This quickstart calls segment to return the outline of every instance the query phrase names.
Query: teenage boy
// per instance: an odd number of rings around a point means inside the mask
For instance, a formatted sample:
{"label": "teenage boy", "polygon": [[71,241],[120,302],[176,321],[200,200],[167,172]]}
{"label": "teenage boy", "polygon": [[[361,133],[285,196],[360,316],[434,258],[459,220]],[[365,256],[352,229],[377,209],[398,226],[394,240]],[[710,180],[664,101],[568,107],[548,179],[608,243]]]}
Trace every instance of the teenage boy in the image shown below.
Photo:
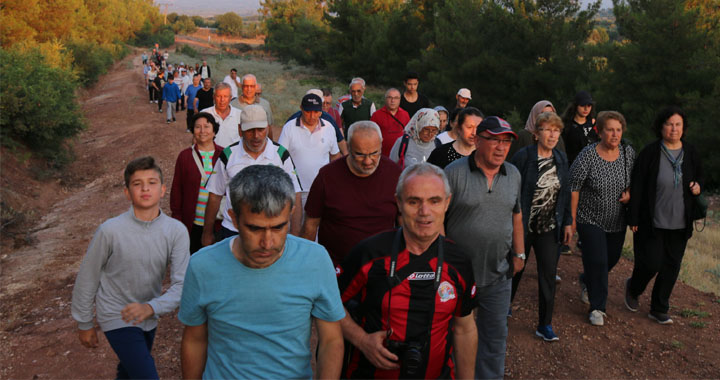
{"label": "teenage boy", "polygon": [[[95,305],[97,321],[120,361],[117,368],[117,378],[158,379],[158,374],[151,352],[159,315],[171,312],[179,305],[185,273],[189,259],[189,243],[188,232],[182,223],[168,216],[161,211],[159,204],[166,191],[161,170],[152,157],[142,157],[132,161],[127,165],[124,175],[125,186],[124,193],[132,203],[128,211],[101,224],[91,241],[78,273],[72,295],[72,316],[78,323],[80,342],[87,348],[98,348],[98,339],[93,320],[93,301]],[[170,264],[170,287],[162,294],[162,286],[168,264]]]}
{"label": "teenage boy", "polygon": [[178,101],[182,95],[179,87],[174,81],[174,75],[169,73],[167,82],[163,88],[163,101],[167,102],[167,112],[166,123],[174,122],[176,121],[175,114]]}

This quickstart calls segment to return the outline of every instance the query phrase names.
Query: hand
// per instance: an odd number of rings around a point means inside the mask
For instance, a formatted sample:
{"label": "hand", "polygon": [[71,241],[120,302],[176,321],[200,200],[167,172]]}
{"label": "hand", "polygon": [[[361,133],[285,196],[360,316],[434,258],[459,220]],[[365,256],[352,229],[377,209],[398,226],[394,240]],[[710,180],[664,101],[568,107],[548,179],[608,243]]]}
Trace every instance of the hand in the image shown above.
{"label": "hand", "polygon": [[98,347],[98,339],[96,331],[94,327],[88,330],[79,330],[79,339],[82,345],[88,348],[94,348]]}
{"label": "hand", "polygon": [[517,257],[513,257],[513,276],[519,272],[523,269],[525,264],[525,260],[522,259]]}
{"label": "hand", "polygon": [[629,189],[627,189],[622,192],[620,199],[619,198],[620,203],[626,204],[629,202],[630,198],[630,196]]}
{"label": "hand", "polygon": [[563,240],[563,244],[565,245],[569,245],[571,241],[574,234],[573,227],[570,225],[564,227]]}
{"label": "hand", "polygon": [[125,306],[121,311],[122,320],[128,323],[132,322],[134,326],[140,323],[150,317],[154,315],[154,309],[148,304],[132,303]]}
{"label": "hand", "polygon": [[211,245],[214,243],[214,237],[212,231],[213,230],[203,230],[202,236],[201,239],[201,244],[203,247]]}
{"label": "hand", "polygon": [[697,182],[693,181],[689,183],[689,185],[691,193],[695,196],[699,195],[701,191],[700,185]]}
{"label": "hand", "polygon": [[630,226],[630,228],[633,233],[637,233],[638,229],[638,226]]}
{"label": "hand", "polygon": [[386,370],[399,369],[398,357],[392,353],[384,346],[384,340],[389,336],[388,331],[379,331],[374,333],[365,335],[364,339],[360,343],[359,348],[367,359],[377,368]]}

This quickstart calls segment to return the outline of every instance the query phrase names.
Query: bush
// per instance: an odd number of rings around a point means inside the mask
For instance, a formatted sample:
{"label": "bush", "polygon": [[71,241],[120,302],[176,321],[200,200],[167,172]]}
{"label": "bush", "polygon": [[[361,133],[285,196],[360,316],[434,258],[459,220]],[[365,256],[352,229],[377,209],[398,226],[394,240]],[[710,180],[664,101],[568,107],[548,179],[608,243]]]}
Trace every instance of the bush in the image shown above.
{"label": "bush", "polygon": [[81,84],[86,87],[95,83],[101,75],[106,73],[108,68],[112,65],[114,58],[112,52],[108,49],[100,46],[92,42],[81,42],[78,41],[66,43],[66,48],[72,53],[73,59],[73,67],[78,74],[78,78]]}
{"label": "bush", "polygon": [[133,45],[138,46],[154,46],[157,42],[160,48],[165,48],[174,44],[175,38],[175,33],[171,25],[163,25],[156,28],[149,22],[146,22],[143,26],[141,30],[135,33],[135,38],[132,42]]}
{"label": "bush", "polygon": [[199,56],[199,52],[190,46],[186,44],[185,45],[181,45],[177,48],[177,52],[188,56],[192,58],[198,58]]}
{"label": "bush", "polygon": [[25,52],[11,51],[0,48],[0,80],[3,84],[3,95],[0,101],[0,141],[7,146],[11,146],[15,143],[22,143],[47,158],[67,157],[67,152],[64,146],[65,139],[73,136],[86,127],[75,98],[75,90],[78,84],[72,71],[48,66],[38,49]]}

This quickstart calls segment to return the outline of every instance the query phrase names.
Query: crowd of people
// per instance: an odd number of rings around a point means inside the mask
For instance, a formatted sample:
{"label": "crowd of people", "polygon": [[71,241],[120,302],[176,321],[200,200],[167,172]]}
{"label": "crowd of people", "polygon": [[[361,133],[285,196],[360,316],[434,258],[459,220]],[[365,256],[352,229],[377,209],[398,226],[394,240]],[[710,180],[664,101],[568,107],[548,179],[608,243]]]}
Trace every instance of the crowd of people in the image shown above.
{"label": "crowd of people", "polygon": [[[178,318],[184,325],[181,356],[183,378],[311,378],[311,357],[316,354],[317,378],[503,378],[510,309],[531,252],[537,257],[538,320],[535,335],[547,342],[560,340],[552,325],[559,257],[575,241],[582,258],[579,298],[588,305],[588,322],[597,327],[607,323],[608,278],[620,255],[628,226],[633,232],[635,256],[633,273],[623,289],[626,309],[636,313],[640,307],[638,298],[655,277],[648,317],[661,324],[671,324],[669,302],[688,239],[692,236],[697,198],[704,183],[698,152],[682,138],[690,125],[681,109],[671,106],[660,111],[652,128],[658,139],[637,153],[622,137],[627,127],[622,113],[596,110],[590,93],[580,90],[561,115],[549,100],[540,100],[531,109],[524,128],[516,133],[502,117],[484,115],[467,88],[458,89],[452,107],[432,106],[418,90],[421,81],[416,73],[407,74],[403,89],[389,88],[381,109],[364,96],[365,80],[355,77],[335,104],[328,89],[309,89],[277,138],[272,137],[273,115],[254,74],[238,77],[236,68],[214,86],[206,61],[196,67],[173,65],[154,51],[143,70],[151,102],[167,108],[167,123],[175,122],[177,109],[187,109],[187,130],[193,134],[193,144],[178,154],[170,191],[170,217],[161,212],[160,201],[167,189],[161,171],[151,156],[135,159],[125,169],[125,193],[132,204],[130,210],[103,223],[95,233],[79,271],[73,292],[72,315],[78,323],[81,344],[97,347],[96,320],[119,359],[118,378],[158,378],[151,352],[159,315],[179,308]],[[317,332],[317,352],[309,350],[313,322]],[[171,287],[162,292],[166,268],[170,269]]]}

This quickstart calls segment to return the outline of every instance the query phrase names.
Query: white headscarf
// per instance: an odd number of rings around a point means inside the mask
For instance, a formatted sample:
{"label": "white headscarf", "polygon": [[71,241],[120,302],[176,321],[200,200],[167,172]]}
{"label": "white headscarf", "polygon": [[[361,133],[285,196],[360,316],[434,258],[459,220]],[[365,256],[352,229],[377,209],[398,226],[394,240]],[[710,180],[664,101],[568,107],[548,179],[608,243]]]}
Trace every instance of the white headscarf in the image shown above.
{"label": "white headscarf", "polygon": [[433,140],[426,143],[419,138],[419,134],[422,129],[429,126],[436,127],[439,131],[440,121],[438,112],[430,108],[422,108],[416,112],[406,126],[404,131],[414,142],[423,147],[429,144],[434,144]]}

